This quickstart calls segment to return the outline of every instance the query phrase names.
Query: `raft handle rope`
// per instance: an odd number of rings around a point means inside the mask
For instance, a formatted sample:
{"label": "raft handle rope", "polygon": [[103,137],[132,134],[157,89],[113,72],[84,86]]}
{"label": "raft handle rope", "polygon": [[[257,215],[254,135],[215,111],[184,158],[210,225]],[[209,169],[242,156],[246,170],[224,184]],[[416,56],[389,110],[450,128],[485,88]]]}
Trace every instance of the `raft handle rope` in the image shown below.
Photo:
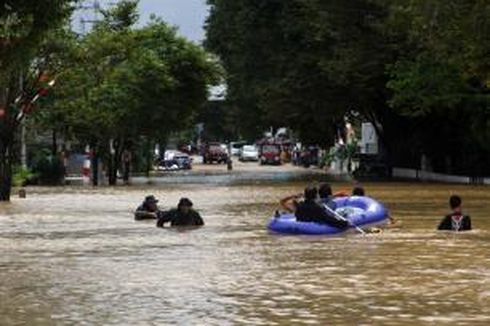
{"label": "raft handle rope", "polygon": [[348,223],[354,227],[358,232],[364,235],[366,234],[366,232],[358,226],[352,223],[344,217],[335,211],[333,210],[325,204],[323,205],[325,208],[325,209],[332,214],[338,219],[342,220]]}

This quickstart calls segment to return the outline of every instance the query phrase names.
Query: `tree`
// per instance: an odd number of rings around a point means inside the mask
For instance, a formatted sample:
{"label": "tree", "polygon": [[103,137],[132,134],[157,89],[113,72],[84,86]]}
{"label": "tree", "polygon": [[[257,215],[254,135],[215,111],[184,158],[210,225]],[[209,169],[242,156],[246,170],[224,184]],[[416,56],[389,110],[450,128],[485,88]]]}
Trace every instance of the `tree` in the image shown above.
{"label": "tree", "polygon": [[385,65],[390,55],[382,32],[377,25],[386,15],[382,8],[371,1],[359,0],[347,3],[343,1],[300,1],[296,0],[280,1],[210,1],[211,14],[207,24],[207,46],[218,54],[228,73],[229,98],[239,109],[238,117],[246,129],[250,125],[257,125],[261,128],[286,125],[298,131],[304,142],[326,144],[331,143],[335,125],[351,109],[374,111],[386,99],[380,91],[386,82]]}
{"label": "tree", "polygon": [[111,10],[104,12],[104,20],[95,26],[93,31],[83,38],[76,41],[72,57],[67,59],[64,64],[62,81],[52,95],[50,113],[44,116],[46,125],[53,125],[55,118],[70,129],[65,132],[83,143],[90,144],[95,153],[94,167],[99,156],[107,165],[110,184],[115,184],[117,171],[120,166],[122,152],[129,146],[137,144],[143,138],[148,145],[153,142],[165,140],[169,134],[188,126],[207,99],[209,85],[217,82],[219,75],[219,68],[214,59],[200,47],[176,35],[176,30],[155,17],[146,27],[134,28],[137,18],[135,1],[123,1]]}
{"label": "tree", "polygon": [[208,0],[212,10],[207,23],[207,47],[217,53],[227,72],[228,98],[243,128],[253,132],[271,126],[284,125],[297,130],[303,142],[331,143],[332,126],[352,111],[360,112],[360,117],[373,123],[382,142],[388,166],[399,164],[417,167],[423,154],[431,157],[440,171],[474,172],[475,161],[482,172],[490,158],[489,135],[485,131],[490,124],[488,117],[489,99],[489,63],[490,5],[482,0],[399,0],[311,1],[289,0],[239,1]]}
{"label": "tree", "polygon": [[390,81],[387,85],[393,95],[389,103],[397,112],[422,126],[427,125],[426,129],[421,128],[414,134],[419,136],[420,151],[428,155],[436,169],[445,172],[454,172],[475,175],[482,175],[490,172],[487,162],[490,158],[489,134],[487,127],[490,123],[488,116],[490,93],[488,82],[490,78],[490,68],[488,56],[489,47],[488,38],[490,31],[490,5],[484,1],[464,0],[443,1],[439,0],[429,1],[399,1],[394,5],[392,26],[405,30],[409,41],[412,45],[412,50],[399,57],[397,63],[389,67]]}
{"label": "tree", "polygon": [[[40,45],[47,33],[60,25],[70,14],[73,1],[44,0],[42,1],[4,1],[0,3],[0,136],[0,201],[6,201],[10,199],[12,172],[12,163],[14,158],[13,149],[16,131],[24,113],[30,111],[32,92],[39,88],[43,69],[35,59]],[[25,82],[20,84],[19,80],[23,74]]]}

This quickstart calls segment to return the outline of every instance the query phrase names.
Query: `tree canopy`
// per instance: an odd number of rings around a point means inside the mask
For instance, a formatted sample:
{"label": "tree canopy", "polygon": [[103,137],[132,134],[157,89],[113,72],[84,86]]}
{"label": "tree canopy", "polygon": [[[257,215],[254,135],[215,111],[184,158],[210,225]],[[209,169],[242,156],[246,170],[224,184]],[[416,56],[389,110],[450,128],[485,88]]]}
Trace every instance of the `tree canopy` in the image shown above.
{"label": "tree canopy", "polygon": [[154,18],[144,27],[136,28],[137,14],[134,1],[123,1],[111,10],[104,11],[104,20],[95,25],[93,31],[82,38],[65,38],[71,51],[63,51],[60,55],[65,58],[67,53],[72,53],[71,57],[62,60],[63,64],[59,69],[59,82],[55,90],[47,100],[45,113],[40,115],[40,123],[52,128],[59,127],[59,131],[68,137],[89,144],[100,153],[106,162],[113,160],[113,178],[110,182],[115,182],[115,173],[122,150],[138,143],[141,137],[154,141],[163,141],[172,133],[188,127],[207,100],[209,86],[217,83],[220,76],[220,70],[216,61],[200,47],[178,36],[175,29],[158,18]]}
{"label": "tree canopy", "polygon": [[29,110],[35,89],[42,87],[41,83],[44,66],[44,62],[37,57],[40,46],[47,34],[60,26],[71,13],[75,1],[65,0],[53,0],[31,1],[26,0],[22,1],[0,1],[0,8],[0,201],[10,199],[12,166],[14,159],[13,147],[17,128],[20,121],[20,111]]}
{"label": "tree canopy", "polygon": [[[207,24],[207,47],[218,55],[227,71],[228,99],[245,131],[263,129],[269,126],[288,126],[299,132],[301,140],[326,145],[332,143],[333,126],[355,110],[362,119],[373,122],[383,143],[388,163],[416,167],[424,154],[434,161],[435,168],[445,172],[473,173],[470,162],[487,162],[490,149],[485,131],[488,124],[489,48],[490,4],[484,1],[472,0],[398,0],[312,1],[290,0],[236,1],[208,0],[211,9]],[[460,156],[472,157],[461,164]]]}
{"label": "tree canopy", "polygon": [[[101,9],[102,18],[87,35],[78,35],[69,28],[66,18],[70,17],[75,1],[40,1],[7,1],[0,4],[0,134],[1,155],[0,174],[2,181],[0,200],[9,200],[12,164],[15,160],[13,147],[20,118],[34,112],[34,127],[40,130],[50,130],[66,139],[91,145],[96,158],[101,158],[107,165],[110,182],[115,184],[116,174],[123,150],[137,145],[144,139],[147,144],[163,140],[170,134],[189,126],[207,101],[209,87],[219,82],[221,71],[216,59],[199,46],[179,36],[174,28],[154,16],[146,26],[138,27],[137,0],[123,0],[108,9]],[[35,108],[30,101],[34,98],[39,99]],[[50,88],[55,81],[56,87]]]}

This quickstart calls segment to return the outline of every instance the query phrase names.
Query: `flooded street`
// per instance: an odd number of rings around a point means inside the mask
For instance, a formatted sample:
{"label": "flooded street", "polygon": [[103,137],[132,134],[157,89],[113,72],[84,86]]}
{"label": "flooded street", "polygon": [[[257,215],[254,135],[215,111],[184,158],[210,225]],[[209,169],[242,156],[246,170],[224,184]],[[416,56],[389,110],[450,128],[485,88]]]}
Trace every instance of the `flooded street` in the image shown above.
{"label": "flooded street", "polygon": [[[271,235],[264,228],[282,196],[301,191],[304,182],[259,183],[251,184],[196,184],[103,188],[30,188],[26,200],[15,199],[9,204],[0,204],[0,325],[220,325],[243,324],[267,325],[306,324],[365,324],[404,325],[408,324],[489,325],[490,318],[490,189],[481,187],[392,183],[364,184],[368,194],[385,202],[393,217],[402,221],[401,227],[365,236],[351,234],[340,238]],[[181,196],[190,197],[205,220],[207,226],[196,230],[157,229],[154,222],[135,222],[131,213],[147,193],[158,197],[162,208],[174,207]],[[447,212],[447,200],[452,191],[460,194],[476,230],[465,234],[438,233],[434,231],[439,221]],[[333,184],[334,190],[350,189],[350,184]]]}

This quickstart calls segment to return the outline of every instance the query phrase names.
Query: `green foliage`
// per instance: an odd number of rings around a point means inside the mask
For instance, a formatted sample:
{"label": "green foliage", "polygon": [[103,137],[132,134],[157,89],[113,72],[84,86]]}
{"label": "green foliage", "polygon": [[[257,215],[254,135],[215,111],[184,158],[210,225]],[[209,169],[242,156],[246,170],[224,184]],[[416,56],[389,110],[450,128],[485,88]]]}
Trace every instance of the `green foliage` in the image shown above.
{"label": "green foliage", "polygon": [[[61,25],[71,15],[72,5],[77,1],[67,0],[41,0],[37,1],[21,0],[17,1],[0,1],[0,200],[9,200],[12,182],[12,168],[14,161],[13,150],[18,123],[19,110],[27,102],[26,98],[38,87],[39,75],[44,72],[44,60],[38,56],[38,52],[47,34]],[[21,75],[24,82],[19,82]]]}
{"label": "green foliage", "polygon": [[137,11],[137,8],[139,0],[123,0],[118,2],[117,6],[114,7],[108,10],[103,10],[101,11],[105,19],[95,28],[102,28],[100,29],[110,28],[114,30],[119,30],[126,29],[136,24],[139,18],[139,15]]}
{"label": "green foliage", "polygon": [[390,104],[401,112],[415,115],[426,114],[434,110],[442,110],[465,106],[481,106],[489,91],[487,83],[490,78],[490,69],[488,55],[490,49],[487,37],[490,32],[490,5],[482,1],[456,0],[448,1],[432,0],[430,1],[415,1],[410,3],[406,1],[398,1],[398,5],[393,10],[397,21],[392,23],[404,28],[412,44],[416,44],[415,51],[411,52],[409,57],[399,59],[397,63],[389,68],[391,79],[387,86],[395,93]]}
{"label": "green foliage", "polygon": [[490,118],[488,114],[490,107],[490,91],[488,83],[490,74],[488,54],[489,48],[488,36],[490,32],[490,5],[484,1],[456,0],[448,1],[437,0],[420,1],[398,1],[392,8],[394,18],[390,23],[390,27],[405,31],[407,43],[411,45],[411,49],[399,57],[396,63],[388,67],[390,80],[387,86],[392,93],[389,103],[396,113],[406,116],[414,128],[409,138],[418,145],[419,151],[426,154],[436,170],[443,172],[483,175],[490,173],[488,166],[490,150],[489,142],[490,134],[486,126],[490,124]]}
{"label": "green foliage", "polygon": [[391,80],[387,83],[387,87],[393,91],[393,96],[389,102],[392,107],[396,108],[402,113],[411,116],[416,116],[429,114],[433,110],[439,110],[452,109],[462,104],[462,101],[470,95],[469,85],[466,84],[462,78],[458,68],[423,58],[419,58],[416,62],[406,61],[400,61],[391,67]]}
{"label": "green foliage", "polygon": [[21,165],[16,165],[13,170],[12,183],[13,187],[20,187],[25,186],[25,185],[28,181],[33,179],[37,177],[37,174],[32,172],[30,169],[22,167]]}
{"label": "green foliage", "polygon": [[207,23],[207,47],[218,54],[227,72],[228,96],[236,123],[247,131],[262,130],[270,126],[286,126],[295,129],[303,142],[331,143],[332,126],[352,110],[359,112],[362,119],[370,121],[376,126],[388,165],[418,166],[422,154],[427,155],[441,172],[455,169],[464,173],[474,173],[471,167],[477,165],[479,171],[490,169],[481,167],[487,163],[490,152],[488,126],[490,122],[490,63],[488,54],[490,50],[490,5],[488,1],[470,0],[396,0],[312,1],[290,0],[236,1],[208,0],[212,11]]}
{"label": "green foliage", "polygon": [[[219,81],[219,67],[206,52],[199,47],[177,36],[175,30],[159,19],[154,19],[146,27],[134,29],[125,24],[134,24],[134,1],[126,1],[107,13],[106,20],[98,25],[93,31],[83,39],[70,43],[72,58],[63,58],[64,62],[56,90],[52,95],[53,103],[48,103],[53,109],[45,121],[47,124],[56,123],[70,126],[71,132],[90,143],[121,137],[136,137],[142,135],[156,138],[165,136],[186,126],[191,122],[195,112],[206,102],[208,86]],[[114,25],[127,27],[113,29]]]}
{"label": "green foliage", "polygon": [[208,1],[211,6],[211,14],[207,24],[207,46],[219,55],[226,69],[229,99],[237,110],[236,119],[244,129],[263,130],[271,126],[289,126],[298,132],[305,143],[331,144],[335,123],[342,119],[346,111],[351,108],[362,110],[366,107],[374,107],[380,103],[379,92],[386,82],[385,69],[386,61],[390,54],[385,43],[382,32],[377,24],[384,19],[384,12],[372,1],[303,1],[297,0],[277,1],[273,0],[257,1],[218,1]]}
{"label": "green foliage", "polygon": [[61,184],[64,178],[65,172],[63,162],[60,157],[53,156],[48,150],[43,150],[36,154],[33,161],[33,172],[36,176],[39,183],[43,185],[57,185]]}
{"label": "green foliage", "polygon": [[39,1],[0,1],[0,87],[4,86],[9,78],[9,74],[22,67],[26,66],[35,54],[46,33],[60,25],[71,14],[72,6],[75,1],[65,0],[43,0]]}
{"label": "green foliage", "polygon": [[[221,72],[216,60],[200,47],[178,36],[175,29],[158,18],[153,18],[146,26],[137,28],[133,25],[137,22],[136,1],[122,1],[112,9],[103,12],[104,20],[96,25],[92,32],[80,39],[70,34],[63,38],[64,44],[52,56],[53,69],[58,72],[58,80],[56,88],[45,100],[45,111],[38,116],[38,125],[58,130],[66,136],[91,145],[102,157],[106,164],[112,164],[112,169],[116,168],[123,148],[138,146],[142,138],[152,141],[164,140],[172,133],[179,131],[190,126],[197,114],[207,100],[209,86],[219,82]],[[108,146],[111,141],[114,145],[115,154]],[[50,42],[54,43],[59,39],[55,38]]]}
{"label": "green foliage", "polygon": [[336,150],[333,146],[330,150],[330,151],[324,153],[320,160],[320,166],[324,167],[325,166],[330,166],[333,161],[334,163],[334,161],[336,157]]}

